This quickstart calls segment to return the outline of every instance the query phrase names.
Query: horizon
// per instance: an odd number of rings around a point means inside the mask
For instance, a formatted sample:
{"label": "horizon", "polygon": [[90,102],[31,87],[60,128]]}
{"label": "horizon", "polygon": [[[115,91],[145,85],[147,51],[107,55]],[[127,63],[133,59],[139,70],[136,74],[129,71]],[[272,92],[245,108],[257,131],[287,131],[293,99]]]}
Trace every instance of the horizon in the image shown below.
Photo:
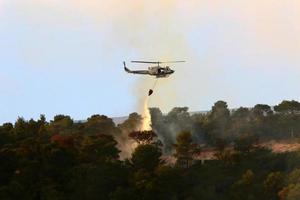
{"label": "horizon", "polygon": [[[126,115],[120,116],[110,116],[99,113],[95,113],[89,116],[88,116],[84,119],[76,119],[69,115],[68,115],[61,113],[58,114],[54,116],[61,115],[68,116],[76,123],[83,123],[87,122],[87,119],[92,116],[95,115],[103,115],[113,120],[113,121],[116,126],[122,123],[127,119],[128,119],[129,115],[133,113],[136,113],[142,116],[143,113],[133,112],[131,112]],[[193,110],[192,112],[188,106],[188,113],[192,116],[196,114],[206,114],[212,111],[210,110],[212,109],[205,110],[201,110],[197,111]],[[34,120],[38,120],[39,118],[34,119],[34,118],[27,119],[21,116],[19,116],[13,121],[9,121],[1,123],[0,124],[1,125],[5,124],[6,123],[11,123],[16,122],[18,118],[22,118],[26,121],[28,121],[32,119]],[[254,106],[250,107],[241,106],[239,107],[232,108],[228,107],[228,108],[230,112],[233,112],[240,108],[246,108],[250,110],[254,108]],[[267,105],[271,107],[272,111],[274,111],[274,106],[277,106],[275,105],[271,105],[260,103],[256,104],[257,105]],[[43,115],[46,117],[46,122],[47,121],[49,122],[53,120],[53,118],[51,119],[47,118],[48,117],[43,114],[40,114],[40,116]],[[167,112],[164,112],[162,113],[164,116],[168,114],[173,108]],[[278,102],[279,105],[282,101],[286,101],[284,100],[283,100],[280,102]],[[151,108],[159,108],[157,107],[148,107]],[[286,100],[289,101],[294,101],[292,100]],[[184,106],[180,108],[187,107],[185,106]],[[218,100],[221,101],[223,100]]]}

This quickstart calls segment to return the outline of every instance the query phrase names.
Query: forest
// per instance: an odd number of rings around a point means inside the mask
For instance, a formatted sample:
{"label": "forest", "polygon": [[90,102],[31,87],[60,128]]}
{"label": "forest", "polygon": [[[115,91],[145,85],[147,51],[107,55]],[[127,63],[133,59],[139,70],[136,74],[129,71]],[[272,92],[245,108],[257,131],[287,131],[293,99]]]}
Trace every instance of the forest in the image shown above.
{"label": "forest", "polygon": [[[171,200],[251,200],[255,199],[270,200],[300,200],[300,151],[289,151],[277,153],[260,144],[270,141],[287,141],[300,142],[300,102],[292,100],[285,100],[272,107],[265,104],[258,104],[251,108],[243,107],[235,109],[229,109],[226,101],[217,101],[208,112],[189,112],[188,107],[177,107],[165,114],[158,108],[150,108],[152,130],[144,131],[139,130],[139,125],[143,119],[138,113],[131,113],[126,120],[119,124],[115,124],[112,118],[102,115],[94,115],[83,121],[77,121],[66,115],[58,115],[48,122],[43,114],[36,120],[32,119],[28,120],[20,117],[13,123],[5,123],[0,126],[0,199],[7,200],[12,199],[55,200],[73,199],[102,200],[150,200],[154,199]],[[213,149],[214,157],[210,159],[201,159],[201,154],[208,149]]]}

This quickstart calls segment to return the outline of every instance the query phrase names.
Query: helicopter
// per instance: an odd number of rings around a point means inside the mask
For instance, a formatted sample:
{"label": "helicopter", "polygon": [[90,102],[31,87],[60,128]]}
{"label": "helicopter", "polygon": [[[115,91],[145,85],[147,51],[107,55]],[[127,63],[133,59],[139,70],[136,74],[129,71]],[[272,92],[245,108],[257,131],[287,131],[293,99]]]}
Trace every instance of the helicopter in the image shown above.
{"label": "helicopter", "polygon": [[154,76],[157,78],[163,78],[167,77],[175,72],[176,71],[172,70],[169,66],[160,66],[160,64],[171,63],[177,63],[186,62],[184,61],[174,61],[164,62],[156,61],[158,62],[146,61],[130,61],[133,63],[152,64],[156,64],[156,66],[152,66],[148,67],[148,70],[130,70],[130,69],[126,67],[126,63],[124,62],[123,61],[124,66],[124,70],[129,73],[135,74],[148,75]]}

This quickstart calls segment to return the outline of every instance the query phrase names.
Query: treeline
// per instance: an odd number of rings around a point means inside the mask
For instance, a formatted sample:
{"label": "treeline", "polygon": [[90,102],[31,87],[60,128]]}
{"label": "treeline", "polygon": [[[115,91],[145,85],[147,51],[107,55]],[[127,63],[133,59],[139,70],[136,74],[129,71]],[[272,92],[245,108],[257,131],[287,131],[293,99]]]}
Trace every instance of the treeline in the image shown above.
{"label": "treeline", "polygon": [[[48,122],[42,114],[39,120],[26,120],[19,118],[14,124],[6,123],[0,126],[0,199],[92,199],[110,199],[114,200],[131,199],[135,200],[144,199],[184,199],[188,200],[199,199],[214,199],[243,200],[248,199],[283,200],[300,199],[300,152],[275,154],[254,144],[260,139],[299,137],[299,103],[295,101],[284,101],[273,108],[266,105],[257,105],[253,108],[240,108],[234,111],[228,110],[226,102],[217,101],[210,112],[190,115],[187,108],[175,108],[165,116],[156,108],[151,109],[153,131],[139,131],[137,128],[143,118],[136,113],[130,114],[127,120],[116,126],[111,118],[101,115],[93,115],[84,122],[74,122],[69,116],[59,115]],[[201,152],[200,143],[208,143],[216,149],[216,159],[204,162],[196,159]],[[120,152],[125,150],[127,141],[135,141],[137,146],[127,159],[120,159]],[[174,166],[166,161],[172,156],[176,161]],[[231,142],[234,146],[233,150],[226,148]]]}
{"label": "treeline", "polygon": [[228,144],[233,143],[234,141],[244,137],[251,137],[261,141],[273,139],[287,139],[300,136],[300,103],[296,101],[283,101],[279,104],[273,107],[263,104],[258,104],[251,108],[240,107],[240,108],[233,110],[229,110],[226,102],[222,101],[217,101],[209,112],[202,113],[190,114],[187,107],[179,108],[175,108],[165,115],[157,108],[151,108],[152,124],[153,128],[159,135],[160,139],[164,142],[166,151],[172,151],[172,145],[175,141],[177,133],[187,130],[192,132],[193,139],[199,143],[202,143],[214,146],[221,140]]}

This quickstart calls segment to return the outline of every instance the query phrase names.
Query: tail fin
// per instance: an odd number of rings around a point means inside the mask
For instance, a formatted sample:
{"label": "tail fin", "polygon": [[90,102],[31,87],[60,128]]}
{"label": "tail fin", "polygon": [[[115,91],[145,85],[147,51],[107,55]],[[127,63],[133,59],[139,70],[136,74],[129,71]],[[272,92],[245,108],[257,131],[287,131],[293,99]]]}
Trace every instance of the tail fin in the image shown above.
{"label": "tail fin", "polygon": [[124,69],[126,72],[132,72],[126,67],[126,63],[124,62],[123,61]]}

